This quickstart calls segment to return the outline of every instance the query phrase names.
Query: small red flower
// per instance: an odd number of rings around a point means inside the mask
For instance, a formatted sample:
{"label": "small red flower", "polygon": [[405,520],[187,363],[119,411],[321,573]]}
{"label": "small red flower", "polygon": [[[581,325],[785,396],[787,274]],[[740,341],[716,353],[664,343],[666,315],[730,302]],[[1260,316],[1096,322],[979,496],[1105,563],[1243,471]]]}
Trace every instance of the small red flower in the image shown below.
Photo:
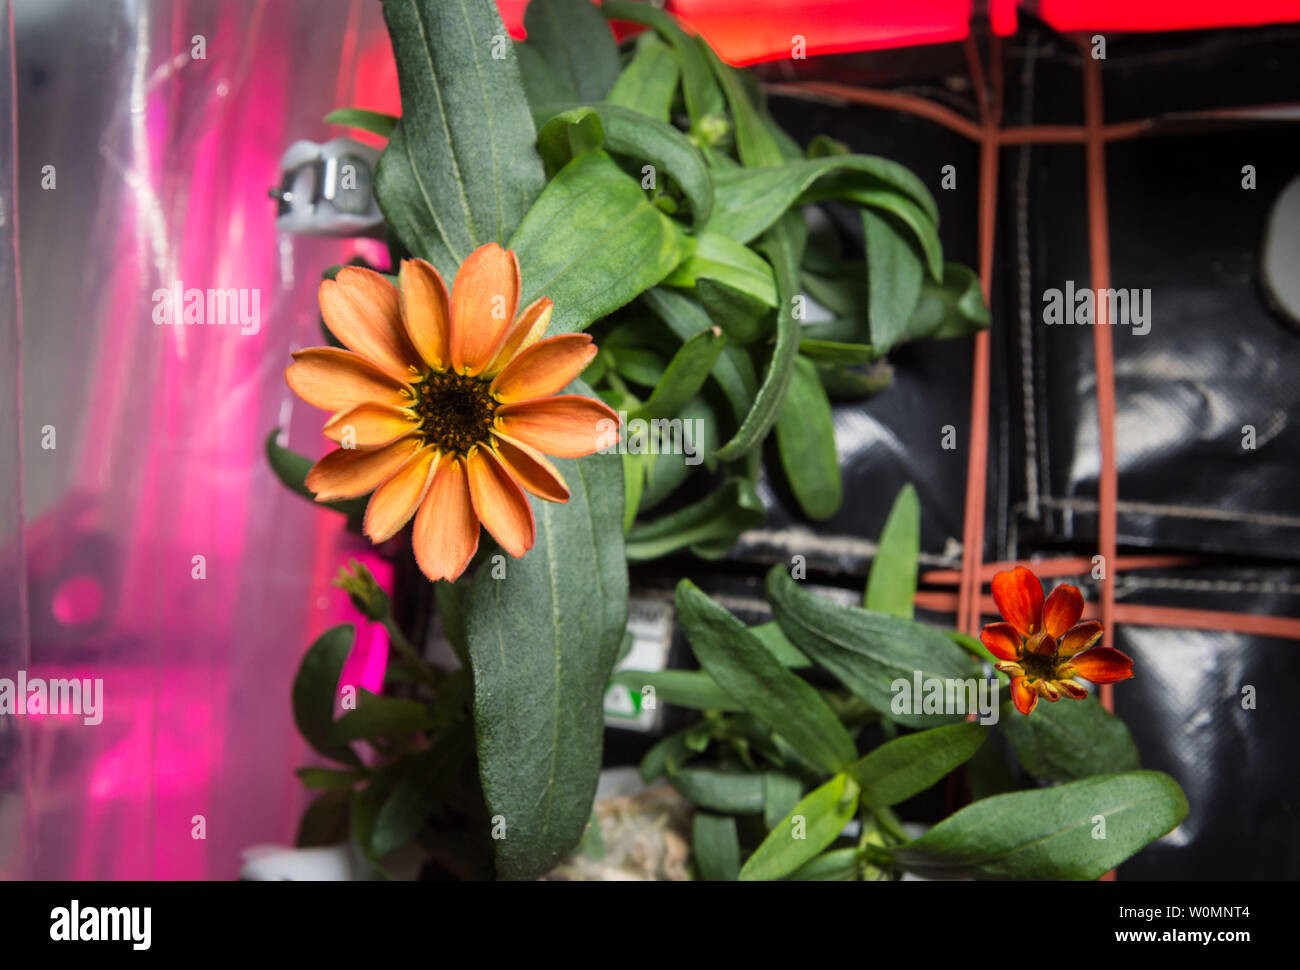
{"label": "small red flower", "polygon": [[1063,696],[1075,699],[1087,698],[1087,689],[1073,678],[1080,678],[1099,684],[1112,683],[1133,677],[1133,659],[1111,647],[1096,646],[1102,635],[1102,625],[1096,621],[1079,622],[1083,609],[1083,598],[1077,587],[1064,584],[1056,587],[1044,602],[1043,588],[1035,573],[1021,565],[1011,571],[997,572],[992,581],[993,598],[1005,622],[986,625],[981,632],[981,641],[999,661],[995,667],[1010,676],[1013,702],[1021,713],[1030,715],[1040,696],[1053,703]]}

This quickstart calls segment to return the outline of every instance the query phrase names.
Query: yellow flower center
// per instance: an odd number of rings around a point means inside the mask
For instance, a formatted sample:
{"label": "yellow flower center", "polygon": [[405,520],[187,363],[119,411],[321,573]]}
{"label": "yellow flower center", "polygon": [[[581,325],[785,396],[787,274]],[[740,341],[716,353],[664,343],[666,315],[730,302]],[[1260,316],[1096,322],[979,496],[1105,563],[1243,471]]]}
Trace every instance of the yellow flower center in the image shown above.
{"label": "yellow flower center", "polygon": [[497,402],[489,390],[489,383],[476,377],[433,371],[422,381],[415,384],[416,400],[411,408],[421,420],[420,433],[427,444],[435,445],[445,453],[466,454],[473,445],[488,442]]}

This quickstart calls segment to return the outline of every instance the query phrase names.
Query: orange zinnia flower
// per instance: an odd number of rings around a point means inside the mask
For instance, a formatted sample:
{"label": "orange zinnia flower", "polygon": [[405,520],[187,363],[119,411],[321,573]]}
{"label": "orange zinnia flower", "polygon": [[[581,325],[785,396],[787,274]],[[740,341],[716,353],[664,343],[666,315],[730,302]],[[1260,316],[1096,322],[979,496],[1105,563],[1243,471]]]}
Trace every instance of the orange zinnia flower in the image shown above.
{"label": "orange zinnia flower", "polygon": [[284,376],[292,390],[307,402],[334,414],[323,427],[326,436],[345,445],[321,458],[305,479],[318,501],[335,501],[373,493],[366,510],[363,530],[374,543],[386,541],[414,517],[413,546],[418,565],[430,580],[459,578],[477,550],[481,523],[510,555],[520,558],[536,540],[533,512],[524,490],[551,502],[566,503],[570,494],[560,473],[545,456],[578,457],[597,451],[616,416],[604,403],[579,395],[552,396],[580,374],[597,352],[589,334],[573,333],[542,339],[551,318],[552,300],[541,297],[517,315],[521,276],[515,254],[491,242],[470,254],[457,272],[450,296],[437,270],[421,259],[402,261],[398,288],[374,271],[349,266],[320,285],[319,300],[325,324],[348,350],[325,347],[298,351]]}
{"label": "orange zinnia flower", "polygon": [[1133,660],[1117,649],[1095,645],[1102,635],[1102,625],[1096,621],[1078,622],[1083,612],[1083,598],[1077,587],[1064,584],[1056,587],[1044,602],[1043,588],[1035,573],[1022,565],[1011,571],[997,572],[992,581],[993,599],[1005,621],[984,626],[980,640],[999,661],[995,667],[1010,676],[1012,697],[1017,709],[1028,716],[1041,696],[1053,703],[1063,696],[1078,700],[1087,697],[1086,687],[1071,678],[1079,677],[1101,685],[1133,677]]}

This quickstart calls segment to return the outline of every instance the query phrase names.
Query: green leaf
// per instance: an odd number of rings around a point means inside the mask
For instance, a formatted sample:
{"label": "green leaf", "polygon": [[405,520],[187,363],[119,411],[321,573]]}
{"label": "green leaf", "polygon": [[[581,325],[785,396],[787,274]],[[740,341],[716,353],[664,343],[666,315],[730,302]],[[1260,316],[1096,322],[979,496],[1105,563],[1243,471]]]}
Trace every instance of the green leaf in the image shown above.
{"label": "green leaf", "polygon": [[825,852],[803,865],[785,878],[792,881],[855,881],[859,880],[860,856],[859,850],[855,848],[844,848]]}
{"label": "green leaf", "polygon": [[864,608],[912,620],[917,581],[920,540],[920,505],[915,489],[909,482],[898,493],[881,533],[876,555],[871,567],[864,596]]}
{"label": "green leaf", "polygon": [[464,615],[465,601],[469,587],[468,583],[449,583],[443,579],[434,584],[435,601],[444,632],[454,652],[464,668],[469,666],[467,640]]}
{"label": "green leaf", "polygon": [[366,131],[385,138],[389,138],[399,119],[393,115],[365,109],[353,108],[340,108],[325,115],[324,122]]}
{"label": "green leaf", "polygon": [[837,771],[856,759],[856,751],[851,737],[815,689],[780,664],[744,625],[685,578],[677,586],[676,599],[679,621],[700,663],[723,689],[744,706],[746,710],[783,737],[804,756],[827,772]]}
{"label": "green leaf", "polygon": [[533,879],[551,869],[578,843],[588,819],[601,762],[604,693],[627,621],[627,573],[622,544],[622,473],[619,455],[595,455],[583,459],[554,461],[572,490],[568,504],[533,502],[538,530],[534,546],[523,558],[508,561],[504,579],[493,578],[491,569],[479,569],[472,582],[465,608],[465,623],[475,683],[474,712],[481,780],[490,813],[505,817],[509,835],[495,843],[499,876],[509,879]]}
{"label": "green leaf", "polygon": [[1101,774],[1133,770],[1139,767],[1138,750],[1125,723],[1105,710],[1094,695],[1080,701],[1066,699],[1054,704],[1039,704],[1031,716],[1023,716],[1006,705],[999,724],[1021,764],[1032,776],[1052,781],[1068,781]]}
{"label": "green leaf", "polygon": [[919,300],[924,272],[923,263],[908,235],[889,214],[865,208],[861,210],[868,276],[869,312],[872,345],[884,352],[888,350],[906,334],[908,324]]}
{"label": "green leaf", "polygon": [[777,827],[793,810],[804,794],[804,787],[802,782],[794,776],[775,773],[769,773],[766,778],[763,813],[765,826],[769,831]]}
{"label": "green leaf", "polygon": [[[941,281],[943,273],[942,246],[938,235],[937,220],[912,199],[893,190],[863,184],[860,176],[839,174],[820,180],[797,200],[802,204],[830,200],[848,201],[886,212],[895,219],[895,228],[903,228],[918,244],[925,259],[925,264],[934,280]],[[898,272],[898,266],[892,270]]]}
{"label": "green leaf", "polygon": [[742,867],[739,878],[743,881],[779,879],[795,871],[818,855],[834,842],[857,811],[858,801],[858,784],[842,772],[804,797],[781,822],[776,825]]}
{"label": "green leaf", "polygon": [[895,699],[911,696],[893,691],[894,682],[902,679],[910,688],[916,676],[929,680],[979,680],[981,670],[969,656],[939,632],[917,622],[836,603],[803,590],[782,567],[777,565],[768,573],[767,590],[777,620],[790,641],[844,684],[852,693],[887,718],[910,727],[930,727],[963,719],[963,713],[921,713],[921,699],[913,697],[910,705],[895,705]]}
{"label": "green leaf", "polygon": [[511,45],[496,49],[506,32],[494,4],[468,0],[385,0],[383,10],[392,41],[402,99],[402,116],[377,164],[375,195],[390,227],[411,254],[428,259],[448,281],[467,255],[482,244],[508,240],[545,184],[544,173],[535,145],[535,132]]}
{"label": "green leaf", "polygon": [[729,238],[706,230],[697,235],[697,245],[692,255],[676,268],[663,282],[668,286],[692,288],[702,279],[718,281],[736,289],[770,308],[778,305],[775,280],[770,265],[748,247]]}
{"label": "green leaf", "polygon": [[618,79],[620,68],[619,54],[611,29],[599,10],[588,0],[531,0],[525,12],[524,23],[528,45],[536,48],[577,93],[581,100],[592,101],[602,99]]}
{"label": "green leaf", "polygon": [[[693,725],[666,736],[655,744],[643,757],[639,767],[639,773],[645,784],[649,785],[664,774],[675,774],[687,763],[699,755],[701,750],[696,742],[700,734],[699,725]],[[707,746],[707,734],[704,738]]]}
{"label": "green leaf", "polygon": [[724,283],[705,277],[700,277],[696,283],[696,294],[702,306],[712,320],[720,327],[732,343],[743,345],[753,343],[767,334],[772,317],[772,308],[764,300]]}
{"label": "green leaf", "polygon": [[711,881],[733,881],[737,879],[740,866],[740,850],[736,822],[733,817],[696,810],[692,825],[692,835],[694,858],[699,879]]}
{"label": "green leaf", "polygon": [[518,42],[513,45],[518,66],[530,109],[532,110],[535,124],[540,124],[537,114],[539,107],[578,101],[577,93],[570,84],[545,58],[535,47],[523,42]]}
{"label": "green leaf", "polygon": [[603,151],[592,151],[576,157],[557,174],[527,214],[510,244],[519,259],[523,281],[521,306],[547,295],[556,304],[548,334],[555,335],[584,329],[589,323],[615,310],[664,278],[690,251],[691,241],[674,222],[651,205],[636,181],[629,176]]}
{"label": "green leaf", "polygon": [[325,631],[308,649],[301,662],[292,687],[293,712],[298,731],[314,750],[333,760],[360,767],[361,762],[351,748],[337,740],[334,734],[334,707],[343,666],[353,647],[355,631],[351,624],[342,624]]}
{"label": "green leaf", "polygon": [[354,771],[348,771],[308,767],[296,769],[296,773],[304,786],[309,789],[326,789],[349,788],[357,781],[364,777],[361,773]]}
{"label": "green leaf", "polygon": [[776,273],[779,304],[775,343],[765,376],[754,401],[754,405],[731,440],[716,452],[720,460],[729,461],[742,457],[759,446],[776,421],[790,381],[798,354],[800,323],[794,316],[794,298],[797,294],[798,270],[805,237],[802,231],[802,215],[790,211],[767,235],[763,243]]}
{"label": "green leaf", "polygon": [[625,536],[634,524],[644,487],[647,468],[646,455],[624,453],[622,457],[625,499],[623,519],[623,529]]}
{"label": "green leaf", "polygon": [[702,711],[714,710],[728,712],[742,711],[743,707],[728,694],[722,690],[706,671],[668,670],[654,671],[620,670],[614,673],[609,682],[614,685],[620,685],[635,693],[644,694],[647,688],[652,688],[657,702],[671,704]]}
{"label": "green leaf", "polygon": [[680,73],[679,62],[674,50],[650,30],[636,38],[635,54],[606,97],[607,102],[648,116],[664,123],[671,121],[670,112]]}
{"label": "green leaf", "polygon": [[902,802],[926,790],[973,756],[986,739],[989,727],[973,722],[966,722],[931,729],[899,737],[883,744],[848,768],[847,772],[862,788],[861,801],[875,808],[888,807]]}
{"label": "green leaf", "polygon": [[829,364],[849,366],[872,362],[880,356],[876,349],[870,345],[804,337],[800,340],[799,353],[819,367]]}
{"label": "green leaf", "polygon": [[781,463],[796,500],[808,518],[819,521],[831,518],[839,509],[843,500],[842,484],[834,434],[834,423],[829,401],[812,362],[801,357],[796,360],[794,372],[776,423],[776,435]]}
{"label": "green leaf", "polygon": [[795,668],[814,666],[812,661],[790,642],[776,622],[773,621],[751,627],[750,632],[760,640],[768,650],[783,666]]}
{"label": "green leaf", "polygon": [[323,508],[327,508],[345,515],[352,521],[360,522],[368,502],[368,496],[344,501],[319,503],[315,501],[315,495],[305,484],[305,479],[314,463],[308,458],[280,445],[278,441],[280,429],[273,429],[268,436],[265,446],[268,462],[279,480],[293,492]]}
{"label": "green leaf", "polygon": [[851,401],[875,394],[889,386],[892,381],[893,369],[887,364],[877,364],[864,371],[818,362],[818,376],[832,401]]}
{"label": "green leaf", "polygon": [[966,267],[953,263],[945,263],[942,284],[937,284],[928,279],[924,281],[917,307],[908,323],[906,332],[897,342],[920,339],[947,339],[968,336],[988,327],[990,323],[990,312],[984,300],[978,277]]}
{"label": "green leaf", "polygon": [[[703,397],[695,397],[681,411],[681,448],[675,447],[675,433],[672,427],[660,432],[661,453],[639,455],[648,468],[639,507],[641,511],[652,509],[671,495],[717,446],[717,420],[714,410]],[[655,425],[647,427],[647,434],[653,437]],[[668,441],[667,454],[662,447],[662,442]],[[629,436],[629,446],[635,438],[634,434]],[[743,523],[737,527],[743,531]]]}
{"label": "green leaf", "polygon": [[347,839],[349,824],[349,809],[352,793],[348,788],[335,788],[324,792],[315,798],[307,808],[300,820],[294,844],[300,848],[321,847],[335,845]]}
{"label": "green leaf", "polygon": [[[849,178],[835,182],[824,196],[840,198],[853,194],[855,187],[861,191],[874,190],[902,196],[913,201],[932,223],[938,224],[938,211],[932,196],[921,181],[905,167],[889,160],[868,155],[846,155],[784,163],[776,162],[761,168],[736,168],[714,172],[715,206],[708,228],[742,242],[748,242],[764,232],[824,177],[847,173]],[[872,197],[877,204],[884,199]]]}
{"label": "green leaf", "polygon": [[707,810],[731,814],[756,814],[762,811],[765,797],[765,780],[763,774],[723,770],[715,768],[686,768],[667,777],[680,794],[693,804]]}
{"label": "green leaf", "polygon": [[657,558],[693,545],[721,539],[733,542],[742,532],[761,524],[765,516],[763,506],[751,482],[744,478],[730,478],[706,497],[669,514],[648,522],[638,522],[627,535],[626,554],[629,562],[639,562]]}
{"label": "green leaf", "polygon": [[376,815],[371,835],[371,846],[376,855],[382,856],[401,848],[417,835],[438,807],[438,798],[456,776],[472,748],[472,737],[467,725],[462,723],[444,733],[423,751],[407,761],[403,775]]}
{"label": "green leaf", "polygon": [[[748,354],[736,347],[726,346],[715,363],[711,374],[726,398],[738,422],[742,422],[753,406],[757,389],[757,378]],[[699,333],[710,329],[714,324],[700,304],[681,293],[661,287],[655,287],[643,293],[642,300],[668,327],[677,337],[684,341]]]}
{"label": "green leaf", "polygon": [[356,698],[357,704],[355,709],[344,713],[334,724],[333,731],[336,740],[345,743],[353,741],[398,738],[429,728],[433,723],[427,706],[420,702],[404,698],[378,696],[364,689],[358,689]]}
{"label": "green leaf", "polygon": [[652,419],[673,417],[697,394],[708,378],[727,341],[718,327],[697,333],[685,341],[669,363],[667,368],[648,400],[631,414],[630,418]]}
{"label": "green leaf", "polygon": [[[1174,779],[1160,772],[1138,771],[1090,778],[1050,788],[992,796],[969,805],[930,829],[924,836],[891,852],[898,864],[927,878],[1057,879],[1094,880],[1179,824],[1187,815],[1189,803]],[[1105,838],[1093,836],[1100,831],[1098,816],[1104,819]]]}
{"label": "green leaf", "polygon": [[748,167],[771,166],[779,165],[785,160],[785,155],[773,133],[767,126],[745,89],[740,72],[721,61],[707,44],[701,44],[705,56],[709,61],[725,95],[735,123],[737,151],[743,164]]}
{"label": "green leaf", "polygon": [[666,12],[648,4],[629,0],[607,0],[602,5],[602,12],[607,18],[627,21],[651,27],[673,46],[681,69],[683,93],[689,117],[693,128],[706,118],[716,115],[723,110],[723,99],[706,59],[693,38],[685,33]]}
{"label": "green leaf", "polygon": [[555,173],[575,157],[589,151],[603,147],[605,143],[605,132],[600,118],[594,108],[579,106],[555,114],[541,126],[538,135],[538,148],[549,172]]}

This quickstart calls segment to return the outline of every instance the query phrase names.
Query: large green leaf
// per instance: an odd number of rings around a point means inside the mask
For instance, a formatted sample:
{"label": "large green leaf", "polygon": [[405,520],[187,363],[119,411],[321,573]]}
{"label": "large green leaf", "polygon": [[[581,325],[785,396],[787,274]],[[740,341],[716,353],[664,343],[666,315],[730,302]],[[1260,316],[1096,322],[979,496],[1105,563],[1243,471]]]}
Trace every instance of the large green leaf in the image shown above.
{"label": "large green leaf", "polygon": [[611,454],[555,462],[572,490],[568,504],[533,502],[538,531],[534,547],[520,560],[506,559],[505,578],[494,578],[492,568],[479,568],[465,604],[465,626],[475,682],[475,721],[481,777],[490,814],[503,817],[508,834],[496,842],[498,875],[512,879],[534,879],[556,865],[579,841],[588,820],[601,762],[604,691],[626,627],[628,580],[622,545],[623,484],[620,456]]}
{"label": "large green leaf", "polygon": [[765,801],[765,779],[763,774],[737,771],[728,771],[716,768],[686,768],[669,775],[668,781],[691,803],[707,810],[732,814],[756,814],[762,811]]}
{"label": "large green leaf", "polygon": [[817,521],[828,519],[838,511],[843,499],[842,482],[837,454],[831,406],[813,363],[805,358],[799,357],[776,424],[776,435],[781,464],[795,497],[805,514]]}
{"label": "large green leaf", "polygon": [[920,534],[920,506],[915,488],[909,483],[902,488],[896,498],[881,533],[876,554],[867,581],[863,604],[866,609],[910,619],[914,616],[914,602],[917,583]]}
{"label": "large green leaf", "polygon": [[402,102],[402,115],[379,162],[374,193],[391,229],[411,253],[430,260],[449,282],[461,262],[478,246],[494,241],[503,243],[511,236],[545,183],[542,165],[535,148],[535,132],[511,44],[500,45],[507,34],[494,4],[472,0],[384,0],[383,10],[393,45]]}
{"label": "large green leaf", "polygon": [[872,807],[886,807],[900,803],[927,789],[973,756],[988,736],[989,728],[973,721],[930,729],[899,737],[875,749],[847,769],[847,773],[857,781],[862,789],[861,800]]}
{"label": "large green leaf", "polygon": [[718,881],[736,881],[740,866],[740,852],[736,821],[733,817],[696,810],[693,820],[693,850],[698,877],[703,880]]}
{"label": "large green leaf", "polygon": [[688,288],[694,287],[700,279],[715,280],[730,286],[759,301],[768,308],[777,306],[776,284],[771,267],[750,248],[727,237],[707,230],[697,235],[697,244],[693,254],[665,279],[664,285]]}
{"label": "large green leaf", "polygon": [[742,881],[779,879],[794,872],[817,856],[835,840],[855,813],[858,805],[858,784],[841,772],[800,800],[785,818],[775,826],[742,867],[739,876]]}
{"label": "large green leaf", "polygon": [[920,296],[924,272],[923,262],[907,232],[898,226],[893,215],[864,207],[861,211],[868,276],[868,310],[872,345],[883,353],[904,337]]}
{"label": "large green leaf", "polygon": [[[785,567],[777,564],[768,573],[767,589],[776,619],[793,644],[839,679],[852,693],[887,718],[910,727],[927,727],[963,720],[964,712],[923,713],[920,697],[894,708],[895,698],[909,698],[917,676],[925,682],[946,680],[979,681],[981,672],[974,660],[941,633],[914,621],[836,603],[801,588],[788,574]],[[898,680],[908,684],[908,694],[892,689]]]}
{"label": "large green leaf", "polygon": [[577,93],[581,100],[598,100],[604,97],[618,78],[620,71],[619,52],[609,25],[596,7],[588,0],[531,0],[526,10],[524,20],[528,46],[535,48],[556,71]]}
{"label": "large green leaf", "polygon": [[1125,723],[1105,710],[1093,695],[1081,701],[1065,699],[1053,704],[1039,703],[1030,717],[1023,716],[1006,705],[999,723],[1021,764],[1030,774],[1046,780],[1067,781],[1101,774],[1132,770],[1139,767],[1138,750]]}
{"label": "large green leaf", "polygon": [[520,262],[524,305],[544,295],[555,303],[549,334],[555,335],[579,330],[635,298],[638,294],[659,282],[690,253],[692,242],[677,225],[649,202],[638,182],[624,172],[604,151],[591,151],[575,158],[555,176],[530,210],[510,243]]}
{"label": "large green leaf", "polygon": [[737,168],[714,172],[715,206],[708,228],[745,243],[761,234],[822,177],[848,172],[852,179],[836,183],[835,190],[840,196],[853,189],[889,191],[914,202],[933,224],[938,222],[938,213],[933,198],[922,182],[908,168],[886,159],[863,155],[844,155],[775,164],[760,168]]}
{"label": "large green leaf", "polygon": [[1095,777],[1050,788],[992,796],[971,804],[933,827],[923,837],[892,851],[895,860],[909,870],[930,878],[1057,879],[1094,880],[1179,824],[1187,815],[1189,803],[1175,780],[1160,772],[1140,771]]}
{"label": "large green leaf", "polygon": [[675,51],[652,31],[647,31],[637,38],[635,54],[606,97],[607,102],[638,112],[665,123],[670,121],[670,110],[679,79],[679,62]]}
{"label": "large green leaf", "polygon": [[730,461],[744,456],[759,446],[776,421],[790,381],[798,354],[800,322],[795,317],[795,298],[798,294],[799,266],[806,238],[801,214],[789,211],[766,235],[763,246],[774,268],[777,282],[778,306],[776,337],[768,367],[751,409],[732,439],[718,449],[717,455],[721,460]]}
{"label": "large green leaf", "polygon": [[666,12],[649,4],[632,0],[606,0],[601,9],[607,18],[629,21],[653,28],[673,46],[680,65],[684,98],[692,127],[697,128],[700,122],[723,111],[723,99],[702,51],[693,38],[684,32]]}
{"label": "large green leaf", "polygon": [[767,124],[747,92],[745,85],[746,76],[720,59],[706,44],[702,44],[705,56],[709,61],[725,95],[734,120],[737,151],[743,164],[748,167],[780,165],[785,158],[785,154],[772,129]]}
{"label": "large green leaf", "polygon": [[856,748],[844,727],[814,688],[783,666],[737,618],[685,578],[677,586],[676,599],[679,621],[698,659],[714,680],[749,712],[787,740],[797,751],[827,772],[838,771],[856,759]]}
{"label": "large green leaf", "polygon": [[356,708],[345,712],[333,725],[333,735],[339,742],[399,738],[432,727],[432,719],[427,705],[412,699],[376,695],[364,689],[358,689],[356,699]]}
{"label": "large green leaf", "polygon": [[355,630],[350,623],[328,629],[314,641],[302,659],[292,687],[292,706],[296,725],[303,738],[318,752],[334,760],[360,766],[360,760],[348,745],[339,741],[334,734],[334,712],[339,682],[344,664],[354,644]]}

